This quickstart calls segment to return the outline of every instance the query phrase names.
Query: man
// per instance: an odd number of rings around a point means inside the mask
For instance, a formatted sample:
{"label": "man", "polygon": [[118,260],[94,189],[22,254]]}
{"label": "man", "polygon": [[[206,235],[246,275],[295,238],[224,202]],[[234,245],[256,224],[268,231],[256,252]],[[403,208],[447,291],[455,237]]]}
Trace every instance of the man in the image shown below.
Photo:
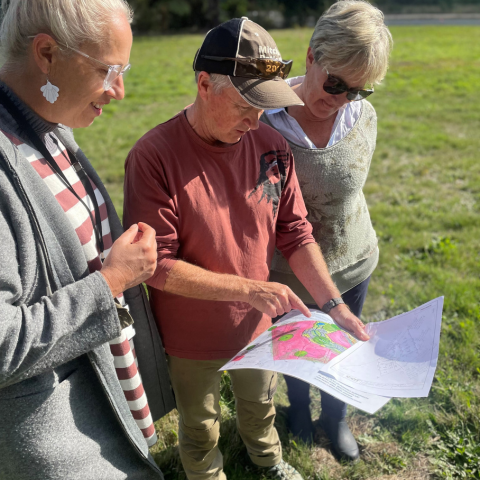
{"label": "man", "polygon": [[[275,246],[288,258],[291,268],[321,306],[341,296],[330,278],[321,254],[311,233],[288,145],[281,135],[258,121],[264,109],[303,104],[282,78],[290,71],[291,62],[283,62],[273,39],[263,28],[243,17],[225,22],[208,33],[194,60],[198,91],[194,104],[148,133],[134,146],[126,161],[125,196],[125,225],[143,220],[157,230],[158,269],[148,282],[150,299],[168,356],[170,372],[179,412],[179,451],[189,480],[224,479],[222,456],[218,448],[220,414],[219,393],[221,366],[271,324],[271,318],[297,308],[309,317],[309,310],[287,286],[268,282],[269,268]],[[231,373],[237,408],[237,426],[252,461],[273,478],[301,480],[300,474],[283,460],[280,442],[274,426],[275,410],[273,402],[277,378],[274,372],[255,370],[237,370]],[[330,311],[333,318],[361,339],[368,338],[360,321],[342,304]]]}

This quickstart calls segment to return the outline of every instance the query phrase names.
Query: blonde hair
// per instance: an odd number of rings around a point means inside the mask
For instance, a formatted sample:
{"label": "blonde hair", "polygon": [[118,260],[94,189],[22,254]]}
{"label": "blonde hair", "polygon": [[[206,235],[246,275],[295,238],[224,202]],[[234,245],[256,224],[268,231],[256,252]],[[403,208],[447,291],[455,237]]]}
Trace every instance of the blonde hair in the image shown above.
{"label": "blonde hair", "polygon": [[388,68],[389,57],[393,44],[393,40],[390,32],[384,22],[384,15],[380,10],[364,0],[339,0],[328,9],[317,21],[310,43],[316,63],[320,64],[323,68],[331,72],[348,74],[363,79],[365,84],[379,84],[385,76]]}
{"label": "blonde hair", "polygon": [[108,25],[119,14],[124,14],[131,24],[133,13],[126,0],[2,0],[1,7],[2,21],[0,27],[0,44],[3,60],[9,64],[19,64],[27,56],[29,41],[28,37],[43,33],[51,35],[59,42],[75,48],[86,42],[95,43],[100,43],[108,37]]}

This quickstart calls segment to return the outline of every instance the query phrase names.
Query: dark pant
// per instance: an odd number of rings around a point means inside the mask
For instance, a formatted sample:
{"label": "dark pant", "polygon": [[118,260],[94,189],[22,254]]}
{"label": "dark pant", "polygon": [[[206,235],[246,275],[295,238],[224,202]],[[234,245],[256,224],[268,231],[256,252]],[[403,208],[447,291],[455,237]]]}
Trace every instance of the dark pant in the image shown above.
{"label": "dark pant", "polygon": [[[296,378],[285,375],[284,377],[288,388],[288,397],[292,408],[308,408],[310,403],[309,388],[309,384]],[[356,316],[360,317],[366,297],[371,276],[358,285],[343,294],[342,297],[345,303]],[[341,419],[345,417],[347,412],[347,405],[324,391],[321,391],[321,403],[322,411],[329,416]],[[316,305],[306,305],[310,308],[320,308]]]}

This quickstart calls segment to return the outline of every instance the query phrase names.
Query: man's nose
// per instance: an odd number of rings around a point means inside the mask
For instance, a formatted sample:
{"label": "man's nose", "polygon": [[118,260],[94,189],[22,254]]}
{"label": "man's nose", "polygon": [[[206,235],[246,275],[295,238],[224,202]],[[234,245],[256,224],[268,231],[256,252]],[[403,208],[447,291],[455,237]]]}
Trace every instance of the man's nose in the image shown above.
{"label": "man's nose", "polygon": [[262,114],[263,114],[263,110],[259,110],[255,109],[255,111],[250,114],[247,118],[245,122],[249,127],[250,130],[257,130],[259,127],[259,120]]}

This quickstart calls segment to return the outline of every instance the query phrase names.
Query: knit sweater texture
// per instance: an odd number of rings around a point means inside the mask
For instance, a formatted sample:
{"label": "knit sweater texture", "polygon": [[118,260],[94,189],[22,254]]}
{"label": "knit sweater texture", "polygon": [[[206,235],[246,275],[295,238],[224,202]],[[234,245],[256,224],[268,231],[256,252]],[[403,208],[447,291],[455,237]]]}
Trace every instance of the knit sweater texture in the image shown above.
{"label": "knit sweater texture", "polygon": [[[289,142],[295,159],[298,179],[308,213],[308,219],[313,227],[313,235],[321,249],[331,275],[342,293],[352,288],[371,275],[378,261],[378,244],[375,231],[372,224],[363,191],[376,143],[376,114],[372,105],[364,99],[360,116],[352,130],[341,140],[329,148],[308,149]],[[279,275],[284,282],[289,280],[296,286],[295,290],[305,302],[314,303],[307,291],[296,281],[287,261],[277,250],[271,265],[272,280],[279,281]],[[271,126],[267,114],[260,119]]]}

